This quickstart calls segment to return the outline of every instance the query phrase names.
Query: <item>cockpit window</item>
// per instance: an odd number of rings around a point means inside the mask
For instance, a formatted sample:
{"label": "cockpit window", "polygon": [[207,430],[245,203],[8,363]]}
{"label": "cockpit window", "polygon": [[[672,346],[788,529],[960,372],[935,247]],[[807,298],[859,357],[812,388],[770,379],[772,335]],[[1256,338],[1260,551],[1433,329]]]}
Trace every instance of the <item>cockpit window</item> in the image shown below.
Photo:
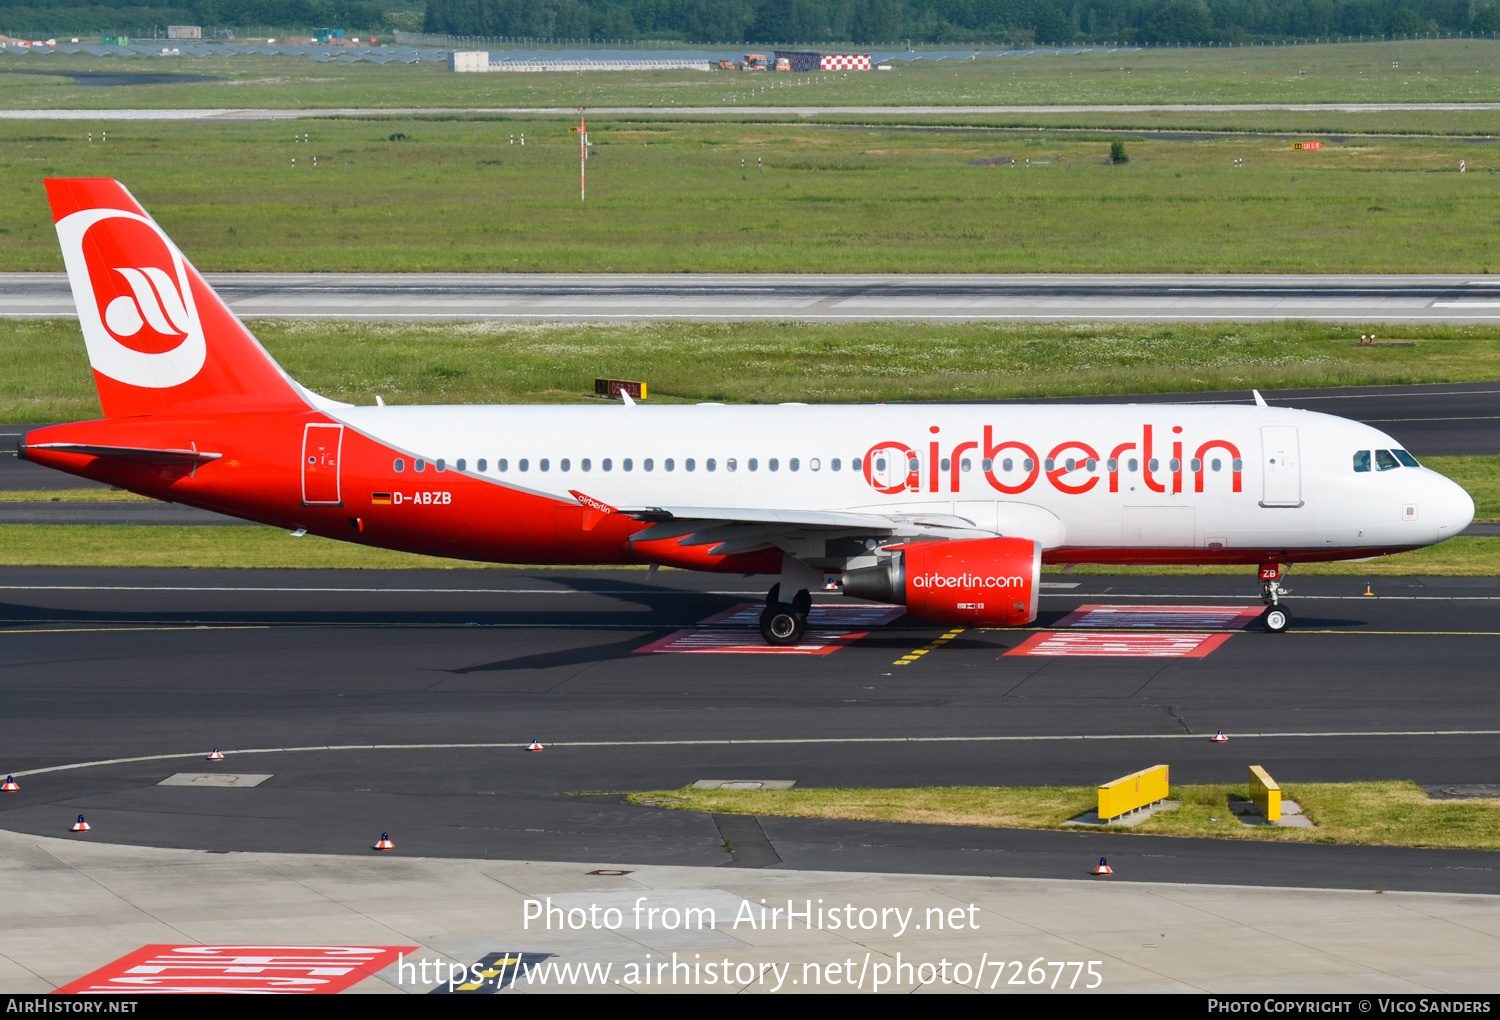
{"label": "cockpit window", "polygon": [[1375,452],[1377,471],[1385,471],[1398,468],[1401,466],[1395,457],[1388,450],[1377,450]]}
{"label": "cockpit window", "polygon": [[1371,452],[1367,450],[1356,451],[1353,456],[1353,470],[1358,473],[1363,473],[1371,471]]}
{"label": "cockpit window", "polygon": [[1403,449],[1396,449],[1391,451],[1400,463],[1407,467],[1420,467],[1419,463],[1413,456]]}

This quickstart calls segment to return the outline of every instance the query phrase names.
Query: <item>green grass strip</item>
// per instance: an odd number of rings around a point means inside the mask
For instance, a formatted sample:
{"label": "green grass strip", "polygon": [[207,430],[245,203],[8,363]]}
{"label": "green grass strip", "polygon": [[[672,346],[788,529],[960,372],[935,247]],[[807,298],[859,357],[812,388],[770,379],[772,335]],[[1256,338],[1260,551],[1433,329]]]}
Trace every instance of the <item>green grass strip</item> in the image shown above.
{"label": "green grass strip", "polygon": [[[1324,386],[1458,382],[1500,379],[1500,327],[1426,325],[1377,330],[1383,338],[1408,341],[1413,347],[1356,347],[1357,337],[1375,327],[1303,322],[1176,324],[921,323],[475,323],[435,324],[258,321],[252,327],[273,355],[299,382],[330,397],[368,405],[379,395],[392,404],[593,402],[593,380],[600,376],[647,380],[652,404],[718,401],[734,403],[952,401],[1096,394],[1175,393]],[[0,321],[0,422],[81,421],[101,412],[78,325],[74,321]]]}
{"label": "green grass strip", "polygon": [[[1228,811],[1228,800],[1247,798],[1246,788],[1224,785],[1174,785],[1169,798],[1183,802],[1179,809],[1160,812],[1126,831],[1139,834],[1324,843],[1374,844],[1500,850],[1500,801],[1436,801],[1413,782],[1364,782],[1339,784],[1299,783],[1283,787],[1283,797],[1299,803],[1315,828],[1245,826]],[[1035,829],[1060,829],[1068,819],[1095,808],[1098,794],[1093,787],[940,787],[890,789],[697,790],[690,788],[631,794],[629,801],[676,809],[778,816]]]}

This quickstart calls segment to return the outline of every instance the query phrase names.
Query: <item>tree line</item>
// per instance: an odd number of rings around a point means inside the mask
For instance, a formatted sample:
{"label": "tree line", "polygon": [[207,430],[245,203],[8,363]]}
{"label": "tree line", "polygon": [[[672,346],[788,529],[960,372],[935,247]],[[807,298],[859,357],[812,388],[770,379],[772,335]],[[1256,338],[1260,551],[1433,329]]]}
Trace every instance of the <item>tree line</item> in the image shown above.
{"label": "tree line", "polygon": [[159,0],[144,7],[139,0],[97,0],[88,6],[63,0],[34,0],[23,5],[0,6],[0,32],[14,36],[46,37],[70,34],[108,34],[147,35],[168,25],[198,25],[210,28],[274,27],[286,31],[319,27],[370,30],[390,27],[379,4],[347,0]]}
{"label": "tree line", "polygon": [[427,0],[425,26],[428,33],[555,40],[663,39],[705,43],[835,42],[870,43],[904,42],[1017,45],[1111,42],[1136,43],[1243,43],[1281,39],[1394,36],[1500,31],[1500,4],[1488,0],[1038,0]]}
{"label": "tree line", "polygon": [[[427,0],[424,26],[428,33],[541,40],[673,40],[696,43],[846,42],[860,44],[911,42],[1002,46],[1098,43],[1233,44],[1275,40],[1500,32],[1500,0]],[[22,5],[0,6],[0,31],[12,34],[122,32],[137,34],[172,23],[221,27],[275,26],[286,29],[326,26],[366,31],[392,27],[380,4],[354,0],[155,0],[145,7],[137,0],[97,0],[85,6],[75,0],[33,0]]]}

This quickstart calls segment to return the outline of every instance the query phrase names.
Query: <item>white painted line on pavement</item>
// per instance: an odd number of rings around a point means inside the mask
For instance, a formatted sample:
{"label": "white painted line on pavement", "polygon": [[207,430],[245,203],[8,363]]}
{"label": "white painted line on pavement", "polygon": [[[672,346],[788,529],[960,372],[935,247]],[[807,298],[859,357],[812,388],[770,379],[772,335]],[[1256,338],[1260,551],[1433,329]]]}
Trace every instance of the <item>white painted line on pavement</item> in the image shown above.
{"label": "white painted line on pavement", "polygon": [[[1174,733],[1170,734],[1115,734],[812,738],[765,738],[635,741],[558,741],[546,743],[546,749],[573,748],[640,748],[698,746],[717,746],[939,743],[992,743],[1121,740],[1186,740],[1209,741],[1211,734]],[[346,751],[475,750],[526,750],[527,742],[482,743],[447,743],[334,745],[234,749],[221,752],[228,758],[238,755]],[[1226,733],[1230,739],[1306,739],[1403,737],[1500,736],[1500,730],[1423,730],[1415,731],[1358,731]],[[7,773],[22,777],[112,765],[206,757],[208,750],[96,760]]]}

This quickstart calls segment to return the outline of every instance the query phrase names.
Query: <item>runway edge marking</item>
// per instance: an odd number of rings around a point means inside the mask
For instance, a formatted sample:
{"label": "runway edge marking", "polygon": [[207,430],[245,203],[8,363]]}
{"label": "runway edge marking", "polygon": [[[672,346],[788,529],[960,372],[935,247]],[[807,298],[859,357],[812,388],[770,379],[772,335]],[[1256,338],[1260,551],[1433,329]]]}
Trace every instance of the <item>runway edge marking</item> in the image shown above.
{"label": "runway edge marking", "polygon": [[[548,743],[548,748],[710,746],[937,743],[979,742],[984,743],[1111,740],[1207,740],[1210,735],[1205,733],[1168,733],[1164,734],[1110,734],[818,738],[760,738],[701,740],[626,741],[559,741]],[[460,749],[521,750],[528,746],[523,742],[329,745],[276,748],[228,749],[224,755],[292,753],[373,750],[456,750]],[[1469,730],[1226,733],[1234,739],[1310,739],[1393,737],[1500,736],[1500,729]],[[11,772],[15,776],[23,777],[102,766],[204,757],[207,750],[97,760]]]}

